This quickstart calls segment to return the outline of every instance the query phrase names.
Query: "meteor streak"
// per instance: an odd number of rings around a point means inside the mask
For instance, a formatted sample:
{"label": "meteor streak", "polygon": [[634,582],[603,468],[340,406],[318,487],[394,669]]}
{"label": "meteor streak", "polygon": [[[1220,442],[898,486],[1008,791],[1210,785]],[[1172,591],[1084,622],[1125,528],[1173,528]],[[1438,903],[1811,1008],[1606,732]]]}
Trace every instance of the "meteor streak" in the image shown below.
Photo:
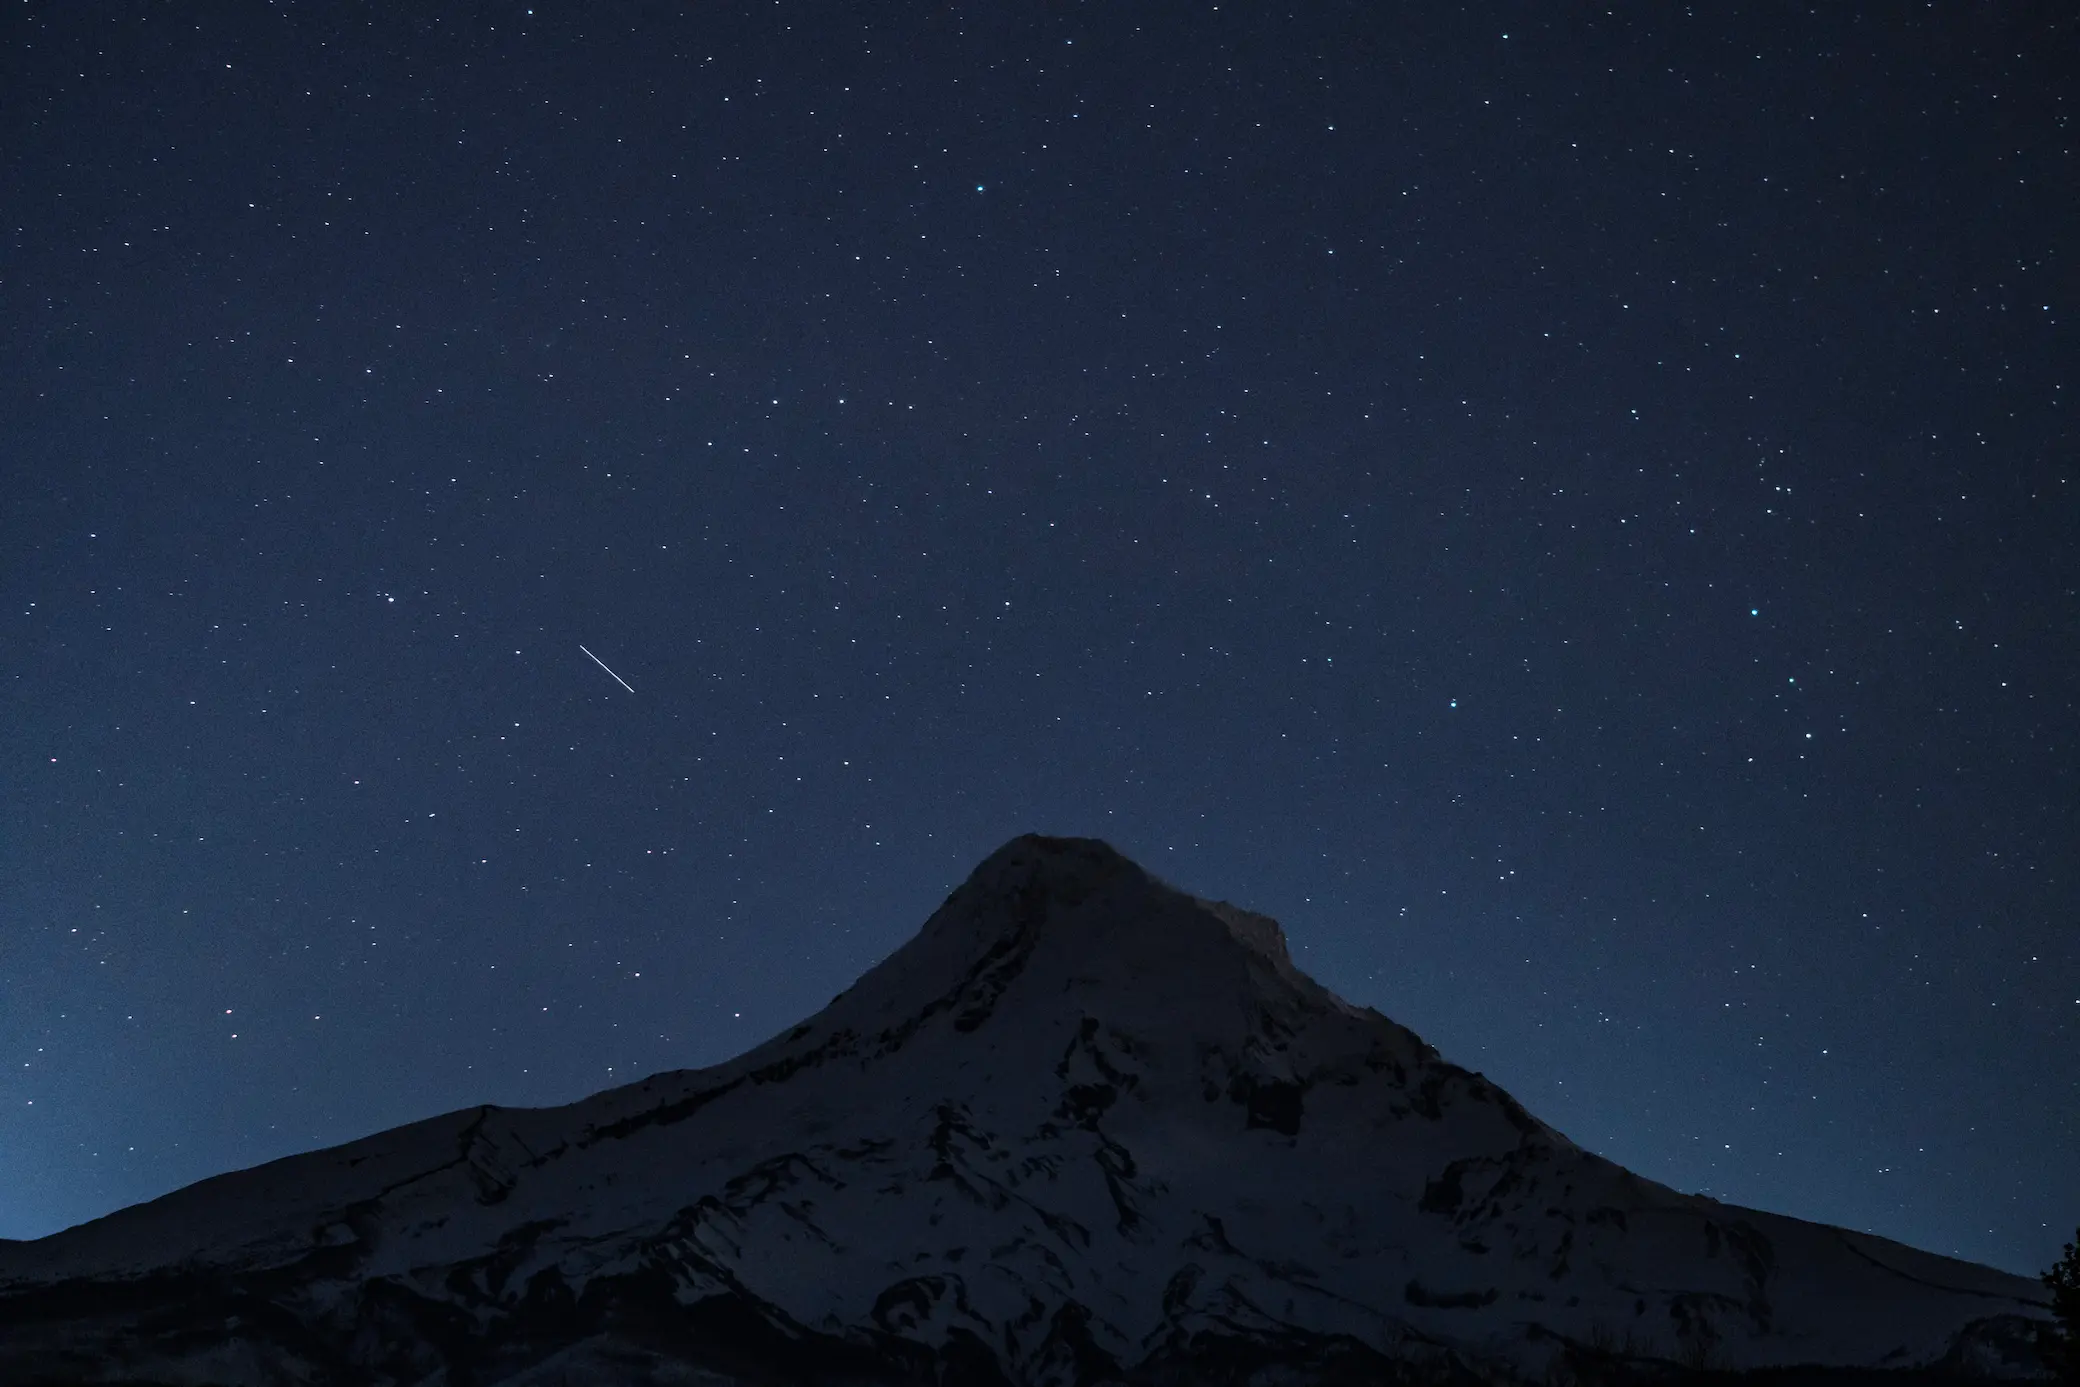
{"label": "meteor streak", "polygon": [[626,690],[631,693],[636,692],[632,687],[588,649],[580,643],[580,649],[595,663]]}

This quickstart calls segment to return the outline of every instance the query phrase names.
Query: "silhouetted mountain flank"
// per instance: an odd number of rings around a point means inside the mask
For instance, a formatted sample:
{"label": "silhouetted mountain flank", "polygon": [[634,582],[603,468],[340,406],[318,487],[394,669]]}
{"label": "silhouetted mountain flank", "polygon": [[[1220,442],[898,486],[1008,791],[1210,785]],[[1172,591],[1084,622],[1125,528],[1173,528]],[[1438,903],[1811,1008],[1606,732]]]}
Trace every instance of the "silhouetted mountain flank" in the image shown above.
{"label": "silhouetted mountain flank", "polygon": [[35,1243],[0,1244],[0,1383],[438,1384],[1099,1384],[1743,1380],[1890,1384],[2034,1372],[2023,1343],[2046,1303],[2037,1283],[1856,1233],[1678,1194],[1584,1151],[1388,1018],[1338,999],[1295,968],[1274,920],[1176,892],[1098,841],[1020,837],[987,859],[913,938],[817,1015],[726,1065],[664,1074],[554,1110],[470,1109],[202,1183]]}

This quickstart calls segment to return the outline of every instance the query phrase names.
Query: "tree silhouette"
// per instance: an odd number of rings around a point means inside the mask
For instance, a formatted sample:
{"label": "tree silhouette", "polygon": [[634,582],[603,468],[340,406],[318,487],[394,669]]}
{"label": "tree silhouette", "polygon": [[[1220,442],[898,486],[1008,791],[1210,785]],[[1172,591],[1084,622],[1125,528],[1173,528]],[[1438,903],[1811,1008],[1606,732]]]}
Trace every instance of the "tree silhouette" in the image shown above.
{"label": "tree silhouette", "polygon": [[2065,1245],[2063,1258],[2040,1278],[2051,1292],[2055,1323],[2044,1326],[2040,1342],[2043,1355],[2057,1382],[2080,1387],[2080,1230],[2076,1230],[2076,1241]]}

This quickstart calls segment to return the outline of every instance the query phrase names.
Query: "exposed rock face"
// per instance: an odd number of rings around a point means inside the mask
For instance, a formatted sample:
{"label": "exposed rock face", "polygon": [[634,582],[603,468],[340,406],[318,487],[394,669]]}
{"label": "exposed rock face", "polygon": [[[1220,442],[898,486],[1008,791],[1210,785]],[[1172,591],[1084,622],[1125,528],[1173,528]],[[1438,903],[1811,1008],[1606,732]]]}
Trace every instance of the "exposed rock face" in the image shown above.
{"label": "exposed rock face", "polygon": [[0,1244],[0,1383],[505,1384],[1415,1382],[1791,1366],[2027,1373],[2018,1335],[2047,1312],[2037,1283],[1847,1231],[1682,1196],[1577,1148],[1483,1078],[1446,1062],[1407,1029],[1331,994],[1295,969],[1275,921],[1173,891],[1098,841],[1023,837],[993,854],[910,941],[812,1019],[721,1067],[666,1074],[553,1110],[472,1109],[213,1180],[34,1243]]}

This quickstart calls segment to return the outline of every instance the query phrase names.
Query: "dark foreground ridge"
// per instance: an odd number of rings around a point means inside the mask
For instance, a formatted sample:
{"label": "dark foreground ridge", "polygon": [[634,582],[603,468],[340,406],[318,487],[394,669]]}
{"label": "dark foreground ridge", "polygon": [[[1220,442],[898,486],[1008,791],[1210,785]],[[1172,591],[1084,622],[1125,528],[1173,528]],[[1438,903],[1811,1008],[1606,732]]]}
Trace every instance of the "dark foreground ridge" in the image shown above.
{"label": "dark foreground ridge", "polygon": [[212,1180],[35,1243],[0,1243],[0,1383],[359,1387],[530,1387],[1001,1384],[1011,1387],[1536,1383],[1543,1387],[1923,1387],[2039,1375],[2030,1333],[2047,1311],[2036,1283],[1851,1232],[1678,1194],[1579,1149],[1482,1077],[1450,1064],[1403,1026],[1333,996],[1295,968],[1275,921],[1171,889],[1100,841],[1026,836],[993,853],[910,940],[819,1014],[724,1066],[664,1074],[554,1110],[471,1109]]}

